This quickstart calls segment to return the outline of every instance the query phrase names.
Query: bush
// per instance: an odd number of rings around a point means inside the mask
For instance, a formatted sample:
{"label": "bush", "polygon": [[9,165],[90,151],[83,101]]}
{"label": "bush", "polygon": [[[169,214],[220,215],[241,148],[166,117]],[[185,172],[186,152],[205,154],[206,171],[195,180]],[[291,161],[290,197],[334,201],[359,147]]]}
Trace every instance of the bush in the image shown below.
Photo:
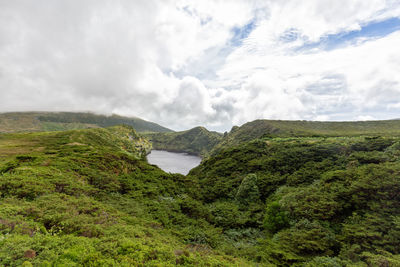
{"label": "bush", "polygon": [[235,200],[242,205],[247,206],[252,203],[255,203],[260,201],[260,194],[259,189],[257,185],[257,176],[254,174],[248,174],[242,181],[239,187],[235,197]]}
{"label": "bush", "polygon": [[285,228],[289,227],[289,223],[288,212],[284,211],[281,207],[279,203],[280,202],[275,201],[270,203],[269,203],[266,209],[266,211],[264,219],[264,228],[273,234]]}

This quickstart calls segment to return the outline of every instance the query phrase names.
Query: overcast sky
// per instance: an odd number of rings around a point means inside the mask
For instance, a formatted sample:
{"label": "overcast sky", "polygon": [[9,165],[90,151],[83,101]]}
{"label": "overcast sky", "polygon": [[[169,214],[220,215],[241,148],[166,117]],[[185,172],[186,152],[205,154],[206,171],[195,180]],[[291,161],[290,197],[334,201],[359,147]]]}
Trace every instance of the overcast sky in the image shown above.
{"label": "overcast sky", "polygon": [[255,119],[350,120],[390,119],[400,117],[400,0],[231,0],[185,0],[179,1],[137,0],[0,0],[0,111],[91,111],[107,114],[113,113],[143,118],[176,130],[186,129],[199,125],[222,131]]}

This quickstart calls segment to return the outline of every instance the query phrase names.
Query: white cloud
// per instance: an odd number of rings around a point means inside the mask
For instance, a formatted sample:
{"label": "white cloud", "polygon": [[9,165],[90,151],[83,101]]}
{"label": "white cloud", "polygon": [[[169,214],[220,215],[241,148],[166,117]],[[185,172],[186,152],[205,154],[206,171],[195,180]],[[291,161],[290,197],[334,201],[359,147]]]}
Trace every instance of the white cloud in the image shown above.
{"label": "white cloud", "polygon": [[[0,111],[25,110],[89,110],[106,113],[112,112],[145,118],[176,129],[183,129],[202,124],[214,129],[225,130],[236,124],[259,118],[281,119],[342,120],[399,117],[400,69],[400,31],[379,38],[361,37],[336,49],[325,51],[320,48],[298,50],[304,45],[321,40],[332,34],[340,34],[359,29],[366,24],[400,16],[400,0],[339,1],[319,0],[260,1],[218,0],[196,1],[192,0],[160,1],[150,0],[128,1],[95,0],[79,1],[59,1],[39,0],[34,2],[22,1],[0,1]],[[231,38],[251,22],[249,36]]]}
{"label": "white cloud", "polygon": [[[400,60],[397,47],[400,47],[400,32],[395,32],[387,37],[363,43],[357,46],[351,46],[330,51],[319,51],[309,54],[285,54],[278,52],[271,52],[267,54],[252,53],[231,55],[227,60],[225,66],[219,71],[220,84],[225,84],[229,77],[241,77],[238,83],[250,80],[254,73],[261,73],[263,82],[261,86],[250,86],[262,94],[250,95],[243,104],[249,103],[260,102],[261,96],[268,96],[275,100],[272,104],[267,105],[263,110],[262,116],[269,118],[277,118],[276,114],[279,114],[278,118],[293,119],[299,118],[306,119],[318,119],[322,118],[337,119],[358,119],[358,113],[368,109],[377,109],[381,111],[385,109],[387,104],[398,102],[400,94],[400,77],[396,74],[400,67]],[[247,105],[246,115],[242,121],[250,120],[259,116],[260,112],[258,105]],[[285,103],[280,109],[273,105],[280,102]],[[250,100],[253,95],[254,100]]]}
{"label": "white cloud", "polygon": [[357,116],[357,120],[362,121],[374,120],[375,118],[372,116],[367,115],[363,116],[365,115],[359,115],[361,116]]}

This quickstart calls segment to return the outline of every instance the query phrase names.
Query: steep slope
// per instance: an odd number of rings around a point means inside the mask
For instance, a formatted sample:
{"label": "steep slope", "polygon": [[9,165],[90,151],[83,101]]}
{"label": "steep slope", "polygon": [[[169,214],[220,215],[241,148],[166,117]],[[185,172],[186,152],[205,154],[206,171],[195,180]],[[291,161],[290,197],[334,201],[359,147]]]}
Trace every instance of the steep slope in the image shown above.
{"label": "steep slope", "polygon": [[216,132],[212,132],[203,127],[196,127],[187,131],[168,133],[151,133],[145,134],[149,139],[152,143],[154,149],[166,150],[171,151],[180,152],[184,152],[196,155],[202,156],[206,156],[209,152],[215,145],[219,143],[222,138],[222,134]]}
{"label": "steep slope", "polygon": [[55,112],[16,112],[12,113],[0,113],[0,132],[43,131],[58,131],[76,129],[106,127],[124,124],[134,127],[137,132],[169,132],[173,131],[155,123],[136,118],[131,118],[114,115],[111,116],[99,115],[91,113],[56,112]]}
{"label": "steep slope", "polygon": [[207,159],[189,173],[190,178],[199,182],[200,193],[214,217],[209,221],[215,225],[222,227],[225,237],[239,249],[243,255],[252,255],[262,263],[271,263],[280,266],[400,266],[400,230],[398,221],[400,217],[400,137],[384,137],[268,137],[260,138],[223,149],[217,154]]}
{"label": "steep slope", "polygon": [[251,263],[224,254],[218,248],[223,241],[219,229],[215,228],[205,220],[208,216],[201,202],[192,198],[198,195],[195,182],[181,175],[175,174],[167,174],[158,168],[147,163],[144,156],[150,148],[149,142],[137,134],[130,126],[117,126],[116,127],[55,132],[0,134],[0,266],[108,266],[171,266],[175,264],[209,266],[247,266]]}
{"label": "steep slope", "polygon": [[346,122],[329,122],[307,121],[295,121],[273,120],[254,120],[256,121],[249,122],[239,127],[235,125],[231,130],[214,149],[211,154],[213,154],[225,147],[237,145],[244,142],[263,137],[298,137],[302,136],[306,137],[315,136],[358,136],[362,135],[366,136],[370,135],[393,136],[400,136],[400,120],[394,120],[370,121]]}

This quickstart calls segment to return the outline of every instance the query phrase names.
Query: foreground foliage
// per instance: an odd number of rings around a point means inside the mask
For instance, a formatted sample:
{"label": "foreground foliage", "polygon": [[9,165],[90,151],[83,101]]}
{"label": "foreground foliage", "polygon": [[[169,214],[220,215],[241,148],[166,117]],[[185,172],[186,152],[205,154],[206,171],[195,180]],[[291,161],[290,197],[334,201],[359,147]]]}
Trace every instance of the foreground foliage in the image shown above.
{"label": "foreground foliage", "polygon": [[[243,256],[282,266],[349,266],[398,266],[400,255],[400,159],[400,137],[324,137],[270,138],[266,137],[226,149],[205,161],[198,167],[192,170],[189,175],[198,181],[202,190],[202,199],[211,207],[219,205],[218,213],[230,213],[221,220],[215,220],[214,225],[223,227],[223,231],[229,238],[235,231],[237,240],[246,240],[250,231],[257,232],[247,244],[242,244]],[[248,245],[258,238],[258,242],[252,246]]]}
{"label": "foreground foliage", "polygon": [[207,217],[201,203],[191,197],[196,195],[193,182],[180,174],[168,174],[147,163],[144,157],[150,148],[150,144],[129,127],[114,127],[106,129],[96,129],[51,133],[7,134],[0,135],[0,265],[25,266],[35,265],[48,266],[54,265],[73,266],[77,265],[104,266],[165,266],[179,264],[190,266],[194,264],[209,266],[248,265],[245,261],[239,260],[212,248],[217,248],[222,241],[219,229],[213,227],[202,217]]}
{"label": "foreground foliage", "polygon": [[[204,159],[201,165],[191,171],[188,176],[167,173],[147,163],[145,157],[151,147],[149,141],[139,135],[130,127],[122,126],[100,129],[0,135],[0,265],[73,265],[165,266],[178,264],[192,266],[400,266],[400,138],[395,132],[397,128],[384,130],[381,135],[374,134],[383,125],[356,125],[345,135],[341,123],[327,135],[318,127],[311,133],[296,134],[289,129],[265,131],[265,123],[257,123],[253,127],[236,128],[214,147],[213,153]],[[187,145],[197,138],[181,139],[181,144]],[[161,145],[167,145],[170,139],[158,139]],[[205,145],[197,141],[198,151]],[[363,127],[362,135],[356,133]]]}

